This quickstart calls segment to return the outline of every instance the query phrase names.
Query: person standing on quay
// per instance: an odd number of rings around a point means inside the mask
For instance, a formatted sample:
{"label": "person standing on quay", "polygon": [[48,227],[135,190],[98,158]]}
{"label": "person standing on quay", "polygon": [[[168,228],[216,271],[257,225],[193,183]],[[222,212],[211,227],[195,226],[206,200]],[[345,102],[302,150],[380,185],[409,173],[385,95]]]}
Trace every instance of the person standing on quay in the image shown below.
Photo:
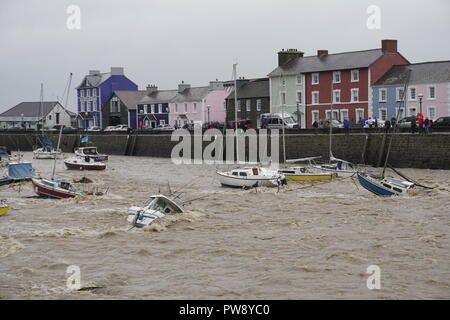
{"label": "person standing on quay", "polygon": [[343,124],[344,129],[345,127],[346,134],[349,134],[350,121],[348,119],[344,119]]}
{"label": "person standing on quay", "polygon": [[419,128],[419,132],[422,133],[424,133],[424,117],[422,112],[419,112],[417,115],[417,120]]}
{"label": "person standing on quay", "polygon": [[416,131],[416,127],[417,127],[416,123],[416,119],[414,115],[413,115],[411,119],[411,132],[413,135]]}
{"label": "person standing on quay", "polygon": [[389,130],[391,126],[391,123],[388,118],[387,120],[386,118],[384,126],[386,132],[389,132]]}
{"label": "person standing on quay", "polygon": [[424,121],[424,125],[425,135],[428,135],[429,133],[430,121],[427,116]]}

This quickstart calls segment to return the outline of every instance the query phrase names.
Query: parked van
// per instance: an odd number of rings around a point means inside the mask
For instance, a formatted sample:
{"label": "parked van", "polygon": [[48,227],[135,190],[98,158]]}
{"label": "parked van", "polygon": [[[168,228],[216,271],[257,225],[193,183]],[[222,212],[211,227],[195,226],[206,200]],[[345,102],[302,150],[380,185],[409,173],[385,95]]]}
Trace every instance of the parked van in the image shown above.
{"label": "parked van", "polygon": [[283,127],[283,121],[284,123],[284,128],[288,129],[291,128],[298,128],[298,124],[297,122],[291,114],[285,113],[283,118],[281,113],[277,113],[269,114],[271,113],[267,113],[265,114],[261,114],[260,118],[261,128],[274,129],[282,129]]}

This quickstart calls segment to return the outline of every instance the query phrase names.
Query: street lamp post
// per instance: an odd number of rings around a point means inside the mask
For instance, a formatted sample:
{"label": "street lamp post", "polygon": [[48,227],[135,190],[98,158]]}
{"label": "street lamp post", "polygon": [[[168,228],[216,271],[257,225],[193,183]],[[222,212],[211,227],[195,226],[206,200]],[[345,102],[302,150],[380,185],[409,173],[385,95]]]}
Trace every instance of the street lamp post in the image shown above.
{"label": "street lamp post", "polygon": [[22,123],[21,124],[22,128],[25,128],[24,123],[24,119],[23,121],[24,115],[22,112],[21,117]]}
{"label": "street lamp post", "polygon": [[423,94],[420,94],[418,95],[419,99],[419,108],[421,114],[422,112],[422,104]]}
{"label": "street lamp post", "polygon": [[297,102],[297,121],[298,129],[300,129],[300,115],[299,106],[299,102]]}
{"label": "street lamp post", "polygon": [[210,123],[210,107],[208,104],[207,108],[208,116],[208,126]]}

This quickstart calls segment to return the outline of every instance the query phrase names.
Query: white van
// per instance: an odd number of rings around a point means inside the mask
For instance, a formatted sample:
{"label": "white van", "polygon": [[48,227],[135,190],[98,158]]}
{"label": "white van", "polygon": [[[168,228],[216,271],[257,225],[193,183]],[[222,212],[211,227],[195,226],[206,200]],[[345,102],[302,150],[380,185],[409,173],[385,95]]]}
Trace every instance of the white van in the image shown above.
{"label": "white van", "polygon": [[284,123],[284,128],[287,129],[294,128],[298,128],[298,124],[297,122],[291,114],[285,113],[283,118],[281,113],[274,113],[272,114],[261,114],[260,120],[261,126],[261,128],[274,129],[282,129],[283,127],[283,121]]}

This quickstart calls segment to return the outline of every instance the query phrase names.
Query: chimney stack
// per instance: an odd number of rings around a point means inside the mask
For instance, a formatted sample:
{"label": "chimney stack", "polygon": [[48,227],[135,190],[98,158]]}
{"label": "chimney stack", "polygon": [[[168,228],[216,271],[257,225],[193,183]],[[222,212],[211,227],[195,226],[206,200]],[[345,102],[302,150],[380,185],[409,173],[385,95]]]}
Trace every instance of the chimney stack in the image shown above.
{"label": "chimney stack", "polygon": [[319,57],[328,55],[328,50],[317,50],[317,56]]}
{"label": "chimney stack", "polygon": [[124,68],[122,67],[111,67],[111,75],[124,75]]}
{"label": "chimney stack", "polygon": [[100,71],[98,70],[90,70],[89,73],[89,75],[92,75],[90,76],[95,75],[99,75],[100,73]]}
{"label": "chimney stack", "polygon": [[183,80],[182,83],[178,85],[178,93],[181,93],[185,90],[190,88],[190,84],[185,84]]}
{"label": "chimney stack", "polygon": [[155,85],[147,85],[146,90],[147,95],[151,95],[152,93],[157,91],[158,89],[159,88]]}
{"label": "chimney stack", "polygon": [[282,49],[282,51],[279,51],[278,54],[278,66],[282,67],[283,66],[284,66],[293,60],[297,58],[299,58],[303,57],[304,53],[305,52],[299,51],[296,49],[285,49],[287,50]]}
{"label": "chimney stack", "polygon": [[396,53],[397,51],[397,40],[385,39],[383,40],[382,41],[382,50],[385,52],[389,52]]}

